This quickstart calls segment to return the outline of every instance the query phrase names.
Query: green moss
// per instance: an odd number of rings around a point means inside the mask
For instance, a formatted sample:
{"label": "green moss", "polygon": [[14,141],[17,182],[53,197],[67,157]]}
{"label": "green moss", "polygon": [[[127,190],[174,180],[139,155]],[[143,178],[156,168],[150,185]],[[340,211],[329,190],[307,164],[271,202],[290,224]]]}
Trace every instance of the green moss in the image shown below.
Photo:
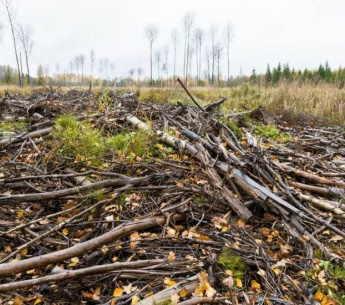
{"label": "green moss", "polygon": [[247,269],[247,265],[243,262],[241,258],[235,254],[228,248],[224,247],[219,257],[219,263],[227,270],[231,270],[234,278],[238,278],[242,280],[245,273]]}
{"label": "green moss", "polygon": [[21,120],[15,120],[17,121],[10,120],[7,120],[0,122],[0,132],[2,133],[18,131],[21,131],[25,129],[27,124],[26,123],[25,121]]}
{"label": "green moss", "polygon": [[233,132],[239,141],[242,138],[243,134],[240,128],[233,122],[229,120],[228,121],[226,125],[233,131]]}
{"label": "green moss", "polygon": [[[70,115],[62,115],[56,120],[53,132],[53,137],[59,147],[58,152],[61,156],[77,158],[78,157],[89,159],[101,158],[105,152],[104,140],[100,131],[95,128],[88,122],[80,122],[74,117]],[[102,161],[98,159],[91,162],[96,165]]]}

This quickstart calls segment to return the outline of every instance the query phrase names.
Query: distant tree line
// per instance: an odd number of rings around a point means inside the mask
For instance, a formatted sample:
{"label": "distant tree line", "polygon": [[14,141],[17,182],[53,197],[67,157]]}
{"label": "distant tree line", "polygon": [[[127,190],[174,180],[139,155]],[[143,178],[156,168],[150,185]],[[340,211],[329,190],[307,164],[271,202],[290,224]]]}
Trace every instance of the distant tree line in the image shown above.
{"label": "distant tree line", "polygon": [[178,70],[183,72],[178,76],[189,86],[234,86],[249,82],[254,85],[273,86],[282,82],[293,82],[317,84],[321,82],[344,86],[345,78],[345,68],[332,70],[327,62],[314,70],[296,70],[290,67],[288,63],[274,67],[267,66],[266,74],[257,74],[254,68],[251,75],[243,76],[241,71],[239,76],[235,77],[231,76],[230,71],[231,58],[230,54],[232,41],[234,37],[234,29],[229,21],[221,30],[219,26],[212,23],[208,29],[203,29],[197,26],[195,13],[189,11],[183,15],[180,21],[180,25],[170,31],[170,35],[162,35],[170,39],[162,45],[158,45],[159,29],[156,24],[148,24],[145,28],[143,33],[148,42],[149,55],[148,60],[150,66],[149,77],[144,77],[144,68],[138,67],[129,69],[127,73],[119,76],[116,70],[115,62],[106,57],[97,58],[95,50],[91,50],[86,54],[82,53],[75,56],[64,66],[57,62],[53,70],[47,65],[39,64],[36,71],[36,76],[32,76],[29,63],[34,44],[32,28],[28,25],[24,25],[17,22],[17,12],[13,0],[0,0],[0,41],[5,30],[8,30],[13,43],[13,57],[16,62],[16,68],[5,65],[0,66],[0,83],[4,84],[33,85],[50,84],[54,85],[85,86],[91,84],[95,86],[164,86],[169,87],[175,84]]}
{"label": "distant tree line", "polygon": [[326,83],[335,84],[343,88],[345,84],[345,68],[340,67],[333,71],[327,61],[325,64],[320,64],[318,69],[312,70],[307,69],[301,70],[295,70],[294,68],[290,68],[289,64],[287,63],[282,66],[280,62],[276,67],[271,68],[268,64],[267,69],[265,74],[257,75],[255,69],[252,70],[252,74],[249,78],[249,83],[256,85],[275,85],[281,82],[288,82],[309,83],[317,85],[319,83]]}

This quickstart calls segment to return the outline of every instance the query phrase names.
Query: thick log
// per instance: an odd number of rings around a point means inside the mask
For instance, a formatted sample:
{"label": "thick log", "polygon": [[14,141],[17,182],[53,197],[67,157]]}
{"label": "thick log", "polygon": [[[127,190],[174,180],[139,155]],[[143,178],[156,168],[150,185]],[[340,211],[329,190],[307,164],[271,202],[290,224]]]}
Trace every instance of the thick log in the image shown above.
{"label": "thick log", "polygon": [[[70,258],[82,255],[82,254],[95,249],[107,243],[112,242],[119,238],[127,235],[135,231],[138,231],[158,226],[163,226],[166,222],[166,217],[160,216],[162,217],[152,217],[137,221],[125,223],[120,225],[111,231],[85,242],[80,243],[69,248],[57,251],[36,257],[10,263],[0,264],[0,276],[7,276],[19,273],[31,269],[33,269],[45,266],[49,264],[55,264],[64,260],[70,259]],[[183,218],[177,214],[176,219]]]}

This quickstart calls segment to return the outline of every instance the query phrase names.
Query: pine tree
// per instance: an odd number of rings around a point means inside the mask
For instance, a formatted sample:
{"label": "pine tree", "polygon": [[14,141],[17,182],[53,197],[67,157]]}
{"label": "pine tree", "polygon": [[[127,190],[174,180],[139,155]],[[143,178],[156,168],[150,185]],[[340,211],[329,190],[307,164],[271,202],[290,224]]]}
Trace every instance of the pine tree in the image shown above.
{"label": "pine tree", "polygon": [[256,72],[255,68],[253,68],[252,73],[250,77],[250,83],[255,84],[256,84],[257,79]]}
{"label": "pine tree", "polygon": [[325,69],[325,78],[326,82],[331,82],[333,74],[328,63],[329,62],[326,62]]}
{"label": "pine tree", "polygon": [[275,84],[279,82],[282,76],[281,65],[279,61],[278,67],[275,69],[273,69],[272,77],[272,81],[274,85]]}
{"label": "pine tree", "polygon": [[265,80],[266,84],[270,84],[272,80],[272,75],[271,73],[269,63],[267,66],[267,70],[265,76]]}
{"label": "pine tree", "polygon": [[290,81],[292,77],[292,75],[291,71],[289,67],[289,66],[288,62],[285,66],[284,64],[283,75],[283,76],[285,80]]}

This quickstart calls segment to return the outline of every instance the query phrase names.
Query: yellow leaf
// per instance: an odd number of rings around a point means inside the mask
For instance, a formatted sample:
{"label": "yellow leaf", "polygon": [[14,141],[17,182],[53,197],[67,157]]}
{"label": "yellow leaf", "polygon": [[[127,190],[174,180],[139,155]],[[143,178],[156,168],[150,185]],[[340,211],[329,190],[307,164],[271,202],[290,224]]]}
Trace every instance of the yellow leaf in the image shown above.
{"label": "yellow leaf", "polygon": [[316,301],[320,301],[324,299],[325,298],[327,297],[321,292],[317,292],[314,296],[314,298]]}
{"label": "yellow leaf", "polygon": [[226,270],[225,273],[226,274],[230,276],[234,275],[232,274],[234,273],[230,270]]}
{"label": "yellow leaf", "polygon": [[153,295],[153,291],[152,291],[148,293],[143,297],[146,298],[147,298]]}
{"label": "yellow leaf", "polygon": [[167,232],[167,236],[170,237],[175,237],[176,231],[175,229],[168,227]]}
{"label": "yellow leaf", "polygon": [[111,304],[111,305],[115,305],[117,301],[117,299],[116,298],[112,299]]}
{"label": "yellow leaf", "polygon": [[42,301],[40,298],[37,298],[34,303],[34,305],[36,305],[43,302]]}
{"label": "yellow leaf", "polygon": [[124,291],[124,289],[122,288],[116,288],[113,292],[113,296],[115,297],[119,297],[123,295]]}
{"label": "yellow leaf", "polygon": [[131,301],[131,305],[133,305],[137,304],[140,300],[140,298],[139,297],[135,295],[135,297],[134,295]]}
{"label": "yellow leaf", "polygon": [[165,285],[168,286],[172,286],[176,284],[177,283],[170,278],[169,277],[165,277],[164,282]]}
{"label": "yellow leaf", "polygon": [[22,255],[27,255],[28,253],[28,248],[25,248],[21,250],[20,253]]}
{"label": "yellow leaf", "polygon": [[236,285],[238,288],[242,288],[243,286],[241,279],[237,278],[236,279]]}
{"label": "yellow leaf", "polygon": [[168,259],[169,263],[173,263],[175,260],[175,253],[171,251],[170,250],[168,257]]}
{"label": "yellow leaf", "polygon": [[13,305],[22,305],[23,304],[23,300],[18,296],[14,296],[16,297],[13,299]]}
{"label": "yellow leaf", "polygon": [[105,254],[109,251],[109,248],[105,245],[103,245],[101,249],[102,253]]}
{"label": "yellow leaf", "polygon": [[261,289],[261,285],[259,283],[254,280],[252,280],[251,283],[251,287],[255,289],[260,290]]}
{"label": "yellow leaf", "polygon": [[67,267],[71,268],[75,267],[78,263],[77,262],[73,262],[67,265],[69,266]]}
{"label": "yellow leaf", "polygon": [[237,222],[238,227],[243,227],[241,228],[245,227],[245,223],[244,220],[240,219],[238,219]]}
{"label": "yellow leaf", "polygon": [[65,228],[62,230],[62,234],[66,236],[67,236],[69,231],[67,230],[69,229]]}
{"label": "yellow leaf", "polygon": [[183,288],[180,292],[180,296],[183,298],[187,296],[186,295],[188,294],[188,291]]}

